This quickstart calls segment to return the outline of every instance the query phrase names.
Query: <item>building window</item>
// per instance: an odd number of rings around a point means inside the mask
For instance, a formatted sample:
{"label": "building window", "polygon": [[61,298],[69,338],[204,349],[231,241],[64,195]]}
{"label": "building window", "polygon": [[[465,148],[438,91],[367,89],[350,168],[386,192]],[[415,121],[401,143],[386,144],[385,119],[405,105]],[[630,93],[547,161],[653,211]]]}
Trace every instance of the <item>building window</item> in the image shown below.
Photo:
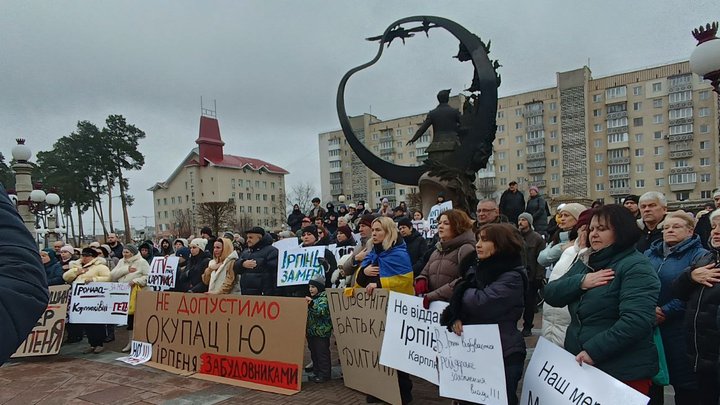
{"label": "building window", "polygon": [[619,87],[610,88],[606,90],[606,100],[610,100],[615,98],[626,97],[626,86],[617,86]]}
{"label": "building window", "polygon": [[689,90],[685,91],[672,93],[669,94],[669,103],[677,103],[681,102],[690,101],[692,100],[692,92]]}
{"label": "building window", "polygon": [[657,114],[653,116],[653,123],[656,124],[662,124],[663,122],[663,118],[662,114]]}
{"label": "building window", "polygon": [[524,170],[524,164],[522,163],[518,163],[517,166],[517,170]]}
{"label": "building window", "polygon": [[242,193],[238,193],[238,200],[244,200],[244,194]]}
{"label": "building window", "polygon": [[708,149],[709,149],[709,141],[702,141],[699,143],[699,147],[701,150]]}
{"label": "building window", "polygon": [[669,110],[669,119],[673,120],[676,119],[687,118],[691,118],[693,114],[693,110],[691,106],[686,108],[676,109]]}
{"label": "building window", "polygon": [[604,183],[599,183],[597,184],[596,185],[596,191],[604,191]]}
{"label": "building window", "polygon": [[684,201],[688,199],[689,199],[689,192],[677,192],[675,196],[677,201]]}
{"label": "building window", "polygon": [[654,147],[654,153],[656,156],[661,155],[664,153],[664,147],[662,146],[658,146]]}
{"label": "building window", "polygon": [[637,180],[636,181],[636,187],[639,188],[644,188],[645,186],[645,180],[641,179]]}
{"label": "building window", "polygon": [[653,99],[653,107],[656,108],[662,108],[663,106],[663,100],[660,98],[655,98],[657,99]]}
{"label": "building window", "polygon": [[550,145],[550,152],[553,153],[557,153],[557,150],[558,146],[556,145]]}
{"label": "building window", "polygon": [[594,124],[594,128],[593,126],[594,132],[597,132],[595,133],[600,132],[602,131],[602,124]]}
{"label": "building window", "polygon": [[712,198],[712,191],[710,190],[704,190],[702,191],[701,192],[701,198],[706,199]]}
{"label": "building window", "polygon": [[664,170],[664,162],[655,162],[655,170],[658,171]]}
{"label": "building window", "polygon": [[507,178],[500,178],[500,185],[504,186],[507,185]]}
{"label": "building window", "polygon": [[653,138],[656,140],[662,139],[662,132],[660,131],[655,131],[653,135]]}
{"label": "building window", "polygon": [[497,118],[503,118],[504,116],[504,112],[502,111],[498,111],[497,114]]}
{"label": "building window", "polygon": [[701,100],[705,100],[709,99],[710,94],[709,90],[704,90],[699,92],[699,99]]}
{"label": "building window", "polygon": [[550,117],[549,123],[552,124],[556,124],[557,122],[557,116],[554,115]]}
{"label": "building window", "polygon": [[559,159],[551,159],[551,167],[558,167],[559,165]]}
{"label": "building window", "polygon": [[662,89],[662,84],[660,83],[653,83],[652,86],[652,91],[655,92],[660,92]]}
{"label": "building window", "polygon": [[555,111],[556,109],[556,102],[552,102],[550,103],[549,104],[549,108],[551,111]]}
{"label": "building window", "polygon": [[603,177],[604,173],[603,175],[603,169],[596,169],[595,173],[596,177]]}
{"label": "building window", "polygon": [[699,117],[706,117],[710,115],[710,110],[708,107],[704,107],[699,109]]}
{"label": "building window", "polygon": [[643,124],[643,119],[642,117],[638,117],[633,119],[633,125],[636,127],[642,126]]}
{"label": "building window", "polygon": [[701,124],[699,127],[699,132],[705,134],[705,133],[709,133],[709,125],[705,124]]}
{"label": "building window", "polygon": [[502,173],[506,172],[507,170],[507,166],[505,165],[500,165],[498,171]]}
{"label": "building window", "polygon": [[516,108],[515,111],[515,116],[522,116],[522,109],[520,108]]}
{"label": "building window", "polygon": [[641,133],[639,133],[635,135],[635,142],[639,142],[638,143],[642,142],[643,138],[643,134]]}
{"label": "building window", "polygon": [[559,179],[559,174],[557,173],[553,173],[551,176],[551,180],[554,181],[558,181]]}
{"label": "building window", "polygon": [[602,113],[602,110],[600,109],[594,109],[593,112],[593,116],[596,117],[600,117]]}
{"label": "building window", "polygon": [[522,124],[521,122],[517,122],[515,125],[516,130],[517,129],[521,129],[522,128]]}
{"label": "building window", "polygon": [[700,166],[709,166],[710,164],[710,159],[708,158],[700,158]]}
{"label": "building window", "polygon": [[636,157],[640,157],[644,156],[644,149],[642,148],[636,148],[634,152]]}
{"label": "building window", "polygon": [[550,132],[550,138],[552,139],[556,139],[557,137],[557,131],[553,130],[551,131]]}
{"label": "building window", "polygon": [[615,133],[617,134],[612,134],[608,135],[608,141],[609,145],[611,143],[628,142],[628,133]]}
{"label": "building window", "polygon": [[497,155],[498,160],[504,160],[506,157],[506,152],[502,151],[500,152],[498,152]]}
{"label": "building window", "polygon": [[704,183],[706,183],[710,182],[711,175],[708,173],[704,173],[700,175],[700,181]]}
{"label": "building window", "polygon": [[163,198],[163,205],[167,205],[167,198]]}
{"label": "building window", "polygon": [[642,102],[634,102],[633,105],[633,109],[634,111],[638,111],[641,110],[642,106]]}
{"label": "building window", "polygon": [[655,186],[664,186],[665,182],[665,179],[663,178],[656,178],[655,181]]}
{"label": "building window", "polygon": [[595,139],[594,142],[594,147],[596,148],[600,148],[602,145],[602,140],[600,139]]}
{"label": "building window", "polygon": [[560,193],[560,188],[558,187],[555,187],[551,188],[551,194],[554,195],[559,195]]}
{"label": "building window", "polygon": [[644,172],[644,164],[636,164],[635,169],[636,173],[640,173]]}
{"label": "building window", "polygon": [[498,145],[502,146],[503,145],[505,144],[505,138],[498,138]]}
{"label": "building window", "polygon": [[595,102],[597,103],[602,101],[602,95],[600,94],[597,94],[593,95],[593,102]]}
{"label": "building window", "polygon": [[524,139],[524,137],[522,136],[516,136],[515,138],[515,142],[518,143],[522,143]]}
{"label": "building window", "polygon": [[497,132],[504,132],[505,128],[505,125],[498,125],[497,130]]}
{"label": "building window", "polygon": [[642,95],[642,86],[634,86],[633,89],[633,93],[635,96]]}

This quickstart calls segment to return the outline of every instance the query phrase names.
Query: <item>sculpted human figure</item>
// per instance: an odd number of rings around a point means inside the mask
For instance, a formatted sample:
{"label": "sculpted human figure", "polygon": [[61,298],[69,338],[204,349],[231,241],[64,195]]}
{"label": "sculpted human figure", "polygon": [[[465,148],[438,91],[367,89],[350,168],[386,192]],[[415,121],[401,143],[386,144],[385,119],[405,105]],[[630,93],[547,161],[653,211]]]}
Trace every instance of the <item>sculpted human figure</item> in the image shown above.
{"label": "sculpted human figure", "polygon": [[458,132],[460,123],[460,111],[448,105],[450,89],[440,91],[437,95],[439,105],[428,113],[425,120],[407,144],[409,145],[413,143],[418,139],[432,126],[433,132],[433,139],[431,143],[427,148],[428,158],[437,161],[442,161],[450,155],[458,148],[460,144],[458,136]]}

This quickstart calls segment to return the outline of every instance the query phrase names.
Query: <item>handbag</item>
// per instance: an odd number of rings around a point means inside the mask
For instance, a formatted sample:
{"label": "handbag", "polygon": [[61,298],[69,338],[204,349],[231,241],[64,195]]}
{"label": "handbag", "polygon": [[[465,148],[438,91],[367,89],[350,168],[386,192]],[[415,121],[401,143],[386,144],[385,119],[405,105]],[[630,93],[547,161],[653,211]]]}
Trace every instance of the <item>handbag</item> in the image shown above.
{"label": "handbag", "polygon": [[668,368],[661,334],[660,329],[656,327],[653,333],[653,340],[655,344],[658,354],[659,371],[652,379],[652,383],[659,386],[664,386],[669,385],[669,372]]}
{"label": "handbag", "polygon": [[128,311],[128,315],[134,315],[135,311],[137,295],[138,291],[142,288],[137,284],[133,284],[130,294],[129,300]]}

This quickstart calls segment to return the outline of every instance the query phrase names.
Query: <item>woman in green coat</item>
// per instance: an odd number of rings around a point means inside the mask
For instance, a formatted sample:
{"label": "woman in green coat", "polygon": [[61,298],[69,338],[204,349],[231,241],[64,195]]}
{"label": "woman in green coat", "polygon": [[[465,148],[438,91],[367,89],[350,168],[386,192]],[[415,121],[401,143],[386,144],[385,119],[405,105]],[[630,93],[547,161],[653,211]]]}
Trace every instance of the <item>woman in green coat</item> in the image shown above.
{"label": "woman in green coat", "polygon": [[547,285],[545,291],[545,300],[550,306],[560,307],[568,305],[571,317],[565,340],[565,349],[574,354],[579,364],[586,363],[594,366],[646,395],[649,391],[652,377],[658,373],[658,361],[657,350],[653,340],[653,328],[655,324],[655,309],[660,290],[660,281],[647,258],[635,250],[634,245],[640,235],[634,219],[628,210],[619,205],[611,204],[596,209],[587,231],[581,228],[579,237],[588,237],[590,248],[578,260],[565,275]]}

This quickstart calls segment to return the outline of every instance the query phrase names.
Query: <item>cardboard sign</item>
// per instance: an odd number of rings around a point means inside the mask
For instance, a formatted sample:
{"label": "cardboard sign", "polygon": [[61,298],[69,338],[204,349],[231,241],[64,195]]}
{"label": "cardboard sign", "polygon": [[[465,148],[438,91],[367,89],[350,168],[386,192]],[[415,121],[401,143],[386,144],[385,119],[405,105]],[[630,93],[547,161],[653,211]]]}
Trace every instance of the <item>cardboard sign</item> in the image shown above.
{"label": "cardboard sign", "polygon": [[310,247],[299,247],[292,249],[278,251],[278,266],[277,285],[278,287],[294,285],[306,285],[312,279],[318,275],[325,273],[321,263],[324,258],[326,246],[314,246]]}
{"label": "cardboard sign", "polygon": [[125,324],[127,320],[131,287],[126,283],[94,282],[87,284],[76,282],[72,284],[72,294],[69,312],[69,323],[94,324]]}
{"label": "cardboard sign", "polygon": [[379,398],[391,404],[400,404],[401,400],[396,371],[392,368],[380,364],[380,351],[385,329],[386,312],[388,304],[388,290],[377,289],[369,296],[364,289],[354,289],[351,296],[345,296],[342,289],[327,289],[328,300],[345,386]]}
{"label": "cardboard sign", "polygon": [[154,257],[151,263],[147,281],[147,285],[151,287],[155,287],[154,290],[164,291],[175,287],[176,279],[176,274],[179,264],[179,257],[175,256],[169,256],[167,257]]}
{"label": "cardboard sign", "polygon": [[133,340],[131,343],[131,351],[129,356],[121,357],[115,360],[122,361],[133,366],[137,365],[142,364],[150,360],[152,356],[152,345],[144,342],[140,342]]}
{"label": "cardboard sign", "polygon": [[25,340],[11,357],[16,358],[23,357],[49,355],[53,355],[59,352],[63,339],[70,287],[69,285],[49,286],[49,294],[50,298],[47,308]]}
{"label": "cardboard sign", "polygon": [[580,365],[575,361],[575,356],[542,337],[540,337],[524,375],[521,403],[542,405],[553,404],[593,404],[597,403],[604,404],[642,405],[649,403],[649,398],[632,388],[594,367],[587,364]]}
{"label": "cardboard sign", "polygon": [[508,404],[502,348],[498,325],[464,325],[462,335],[459,336],[443,327],[436,329],[440,388],[440,396],[489,405],[503,405]]}
{"label": "cardboard sign", "polygon": [[435,331],[444,329],[439,324],[440,315],[448,304],[440,301],[433,301],[427,311],[423,306],[423,298],[390,291],[387,312],[387,320],[380,359],[380,364],[394,368],[422,378],[434,384],[439,385],[438,374]]}
{"label": "cardboard sign", "polygon": [[437,232],[438,221],[441,214],[446,211],[453,209],[452,201],[450,200],[433,206],[430,211],[428,218],[429,227],[425,235],[425,237],[429,239],[434,237]]}
{"label": "cardboard sign", "polygon": [[207,295],[167,292],[139,291],[137,298],[133,339],[152,344],[152,359],[146,365],[207,380],[249,388],[290,395],[300,391],[302,372],[307,312],[307,305],[304,299],[283,297],[224,295]]}

